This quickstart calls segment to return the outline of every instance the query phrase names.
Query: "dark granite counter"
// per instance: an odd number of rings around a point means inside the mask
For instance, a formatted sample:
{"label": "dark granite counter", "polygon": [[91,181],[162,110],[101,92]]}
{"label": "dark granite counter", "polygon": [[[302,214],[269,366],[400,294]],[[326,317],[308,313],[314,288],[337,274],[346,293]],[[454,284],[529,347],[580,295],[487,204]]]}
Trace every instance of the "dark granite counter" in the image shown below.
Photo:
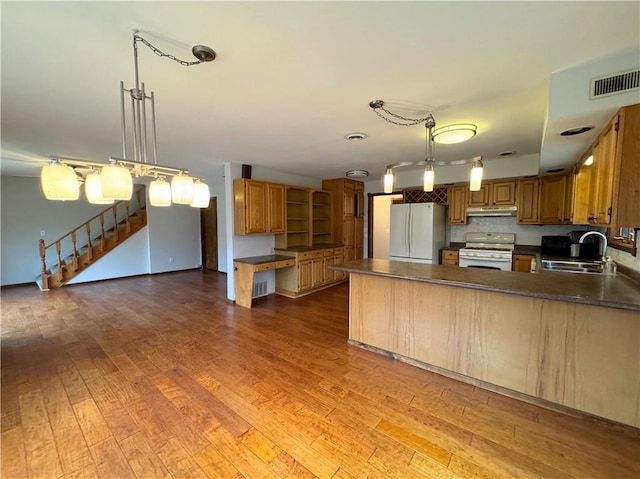
{"label": "dark granite counter", "polygon": [[640,284],[621,274],[616,275],[578,274],[548,271],[544,271],[538,274],[524,274],[516,272],[466,268],[454,268],[446,266],[392,261],[379,259],[364,259],[328,267],[334,270],[446,285],[568,302],[622,309],[640,312]]}

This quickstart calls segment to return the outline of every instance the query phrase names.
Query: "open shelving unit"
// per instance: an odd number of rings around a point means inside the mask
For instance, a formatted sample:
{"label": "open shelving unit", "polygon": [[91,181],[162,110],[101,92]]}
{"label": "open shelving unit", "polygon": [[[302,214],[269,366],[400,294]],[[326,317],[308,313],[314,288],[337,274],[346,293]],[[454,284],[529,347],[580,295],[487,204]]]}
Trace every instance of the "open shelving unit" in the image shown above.
{"label": "open shelving unit", "polygon": [[332,243],[331,204],[331,193],[324,191],[312,191],[312,245],[322,245]]}
{"label": "open shelving unit", "polygon": [[311,244],[310,227],[310,190],[303,188],[287,187],[287,199],[286,206],[287,222],[286,245],[288,247],[308,246]]}

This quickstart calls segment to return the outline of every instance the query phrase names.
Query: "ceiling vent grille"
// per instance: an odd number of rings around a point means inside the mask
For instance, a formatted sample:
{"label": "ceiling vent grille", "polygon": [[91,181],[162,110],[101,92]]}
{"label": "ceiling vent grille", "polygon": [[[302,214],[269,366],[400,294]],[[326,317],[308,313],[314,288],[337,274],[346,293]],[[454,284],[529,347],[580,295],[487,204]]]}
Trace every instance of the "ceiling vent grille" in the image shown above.
{"label": "ceiling vent grille", "polygon": [[631,91],[640,89],[640,70],[638,69],[637,69],[597,78],[591,80],[590,98],[593,99]]}

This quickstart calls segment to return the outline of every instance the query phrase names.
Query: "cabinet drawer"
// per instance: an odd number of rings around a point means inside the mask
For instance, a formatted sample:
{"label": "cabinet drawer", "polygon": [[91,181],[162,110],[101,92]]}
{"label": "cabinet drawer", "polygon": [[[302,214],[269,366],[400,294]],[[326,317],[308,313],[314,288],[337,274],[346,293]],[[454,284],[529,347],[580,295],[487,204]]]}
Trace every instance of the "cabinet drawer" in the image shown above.
{"label": "cabinet drawer", "polygon": [[254,270],[256,272],[257,272],[276,269],[276,262],[272,262],[268,263],[264,263],[255,265]]}
{"label": "cabinet drawer", "polygon": [[320,259],[324,256],[322,250],[313,250],[315,251],[310,251],[302,252],[298,254],[298,259],[300,260],[313,259]]}
{"label": "cabinet drawer", "polygon": [[453,260],[458,260],[459,256],[459,251],[446,250],[444,251],[443,252],[443,260],[448,260],[446,259]]}
{"label": "cabinet drawer", "polygon": [[335,248],[333,249],[334,253],[334,255],[338,256],[339,255],[344,255],[344,247],[338,247],[340,248]]}
{"label": "cabinet drawer", "polygon": [[324,258],[329,257],[335,256],[334,255],[334,249],[330,248],[328,249],[326,249],[322,250]]}

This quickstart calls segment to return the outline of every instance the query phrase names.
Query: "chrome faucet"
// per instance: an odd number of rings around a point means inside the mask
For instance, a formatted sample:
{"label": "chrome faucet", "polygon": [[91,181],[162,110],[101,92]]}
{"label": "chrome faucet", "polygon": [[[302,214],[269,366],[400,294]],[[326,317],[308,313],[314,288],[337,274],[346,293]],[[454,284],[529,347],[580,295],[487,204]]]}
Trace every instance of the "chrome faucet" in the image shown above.
{"label": "chrome faucet", "polygon": [[593,235],[597,235],[601,237],[602,238],[601,247],[601,255],[603,260],[604,260],[606,253],[608,245],[606,236],[602,233],[597,231],[589,231],[585,233],[579,238],[579,243],[582,244],[587,236]]}

